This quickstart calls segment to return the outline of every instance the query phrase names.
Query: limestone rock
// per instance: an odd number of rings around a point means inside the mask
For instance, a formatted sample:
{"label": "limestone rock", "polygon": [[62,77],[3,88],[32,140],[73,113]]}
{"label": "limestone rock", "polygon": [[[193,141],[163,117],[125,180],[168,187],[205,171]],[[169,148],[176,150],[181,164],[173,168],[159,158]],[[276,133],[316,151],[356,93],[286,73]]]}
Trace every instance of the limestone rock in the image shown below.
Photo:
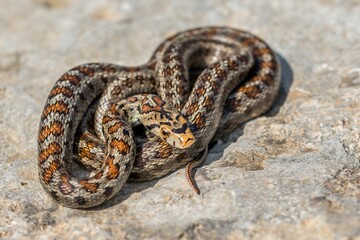
{"label": "limestone rock", "polygon": [[[164,239],[168,238],[195,239],[360,239],[360,98],[360,27],[360,2],[356,0],[276,1],[163,1],[159,0],[139,1],[106,1],[34,0],[24,1],[2,0],[0,4],[0,190],[0,239]],[[53,201],[42,189],[37,176],[37,151],[36,147],[38,124],[44,103],[50,89],[59,76],[70,68],[85,62],[110,62],[126,65],[135,65],[145,63],[154,49],[165,37],[184,29],[207,25],[225,25],[247,30],[266,40],[282,58],[282,88],[277,104],[269,114],[249,122],[227,139],[213,147],[204,165],[196,173],[197,182],[203,193],[198,197],[188,186],[182,169],[157,181],[138,184],[128,184],[113,200],[98,208],[84,211],[65,208]]]}

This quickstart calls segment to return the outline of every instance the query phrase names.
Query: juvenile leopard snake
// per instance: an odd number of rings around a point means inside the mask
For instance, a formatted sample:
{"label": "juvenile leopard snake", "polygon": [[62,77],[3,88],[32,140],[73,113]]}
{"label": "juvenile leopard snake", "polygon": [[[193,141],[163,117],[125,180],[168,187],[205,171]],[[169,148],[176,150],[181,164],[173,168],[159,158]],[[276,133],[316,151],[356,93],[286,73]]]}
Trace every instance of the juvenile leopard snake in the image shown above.
{"label": "juvenile leopard snake", "polygon": [[[187,165],[187,174],[189,178],[191,169],[202,163],[206,155],[209,142],[228,134],[241,124],[267,111],[273,103],[279,89],[280,77],[280,68],[276,55],[265,42],[250,33],[226,27],[206,27],[184,31],[166,39],[155,51],[148,63],[137,67],[126,67],[104,63],[94,63],[84,64],[67,71],[55,84],[48,97],[41,117],[38,138],[38,161],[40,181],[45,190],[62,205],[73,208],[86,208],[98,205],[115,195],[127,180],[137,182],[156,179]],[[143,143],[136,143],[131,125],[139,120],[152,133]],[[84,166],[92,171],[89,177],[77,178],[71,174],[71,164],[75,154]],[[95,130],[81,130],[82,119],[88,115],[96,99],[99,99],[95,116]]]}

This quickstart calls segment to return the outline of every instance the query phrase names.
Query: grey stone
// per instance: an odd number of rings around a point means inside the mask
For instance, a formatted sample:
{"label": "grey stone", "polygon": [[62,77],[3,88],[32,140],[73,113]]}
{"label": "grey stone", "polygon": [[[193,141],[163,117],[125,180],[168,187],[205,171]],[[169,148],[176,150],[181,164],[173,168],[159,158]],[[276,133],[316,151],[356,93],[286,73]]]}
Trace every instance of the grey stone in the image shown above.
{"label": "grey stone", "polygon": [[[360,4],[359,0],[273,1],[162,1],[158,0],[138,1],[108,1],[33,0],[23,1],[1,0],[0,5],[0,203],[0,239],[163,239],[167,238],[192,239],[360,239],[360,98],[360,27]],[[216,144],[210,152],[204,165],[196,172],[196,180],[203,194],[197,196],[188,186],[182,169],[157,181],[138,184],[127,184],[115,198],[99,208],[88,210],[77,210],[61,207],[46,194],[38,181],[36,144],[39,118],[47,95],[57,78],[68,69],[85,62],[112,62],[124,65],[135,65],[145,63],[154,49],[165,37],[181,30],[203,25],[225,25],[247,30],[266,40],[282,58],[283,78],[281,94],[276,105],[270,113],[247,123],[224,141]]]}

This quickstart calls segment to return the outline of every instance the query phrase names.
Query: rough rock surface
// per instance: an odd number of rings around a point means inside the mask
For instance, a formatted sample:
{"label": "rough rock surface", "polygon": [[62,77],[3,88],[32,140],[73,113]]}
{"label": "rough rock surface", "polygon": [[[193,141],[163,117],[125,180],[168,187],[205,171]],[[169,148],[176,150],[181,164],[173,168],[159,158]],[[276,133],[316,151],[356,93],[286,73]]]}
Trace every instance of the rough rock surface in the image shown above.
{"label": "rough rock surface", "polygon": [[[0,5],[0,204],[0,239],[158,239],[165,238],[194,239],[360,239],[360,113],[360,17],[360,4],[359,0],[271,1],[264,0],[196,1],[162,1],[158,0],[126,1],[110,0],[106,1],[34,0],[23,1],[1,0]],[[183,169],[157,181],[139,184],[129,184],[111,201],[97,209],[87,210],[75,210],[61,207],[45,193],[38,181],[36,143],[39,117],[50,88],[62,73],[79,63],[100,61],[129,65],[141,64],[146,61],[155,47],[167,36],[180,30],[203,25],[226,25],[250,31],[266,40],[282,57],[282,90],[277,104],[271,113],[248,123],[223,142],[214,146],[207,158],[205,165],[197,171],[196,178],[202,192],[201,196],[196,196],[186,183]]]}

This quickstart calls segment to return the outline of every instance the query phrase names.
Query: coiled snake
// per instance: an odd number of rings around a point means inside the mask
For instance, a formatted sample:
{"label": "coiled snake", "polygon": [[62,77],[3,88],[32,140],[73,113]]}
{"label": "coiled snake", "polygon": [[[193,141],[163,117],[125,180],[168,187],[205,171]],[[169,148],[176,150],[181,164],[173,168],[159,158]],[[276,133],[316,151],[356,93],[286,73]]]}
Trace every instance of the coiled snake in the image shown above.
{"label": "coiled snake", "polygon": [[[280,79],[278,62],[275,54],[265,42],[250,33],[226,27],[204,27],[181,32],[167,39],[157,48],[147,64],[137,67],[124,67],[112,64],[98,63],[83,64],[68,71],[56,82],[50,93],[41,116],[38,139],[38,163],[40,180],[45,190],[62,205],[74,208],[86,208],[98,205],[115,195],[127,180],[136,182],[156,179],[187,165],[188,177],[192,168],[202,163],[206,155],[209,142],[229,133],[242,123],[267,111],[273,103],[278,91]],[[75,137],[76,132],[86,112],[93,103],[99,97],[95,118],[95,131],[88,130],[82,131]],[[80,161],[93,172],[88,178],[77,178],[71,174],[71,163],[74,156],[74,142]],[[139,119],[149,131],[156,135],[137,145],[131,127]]]}

